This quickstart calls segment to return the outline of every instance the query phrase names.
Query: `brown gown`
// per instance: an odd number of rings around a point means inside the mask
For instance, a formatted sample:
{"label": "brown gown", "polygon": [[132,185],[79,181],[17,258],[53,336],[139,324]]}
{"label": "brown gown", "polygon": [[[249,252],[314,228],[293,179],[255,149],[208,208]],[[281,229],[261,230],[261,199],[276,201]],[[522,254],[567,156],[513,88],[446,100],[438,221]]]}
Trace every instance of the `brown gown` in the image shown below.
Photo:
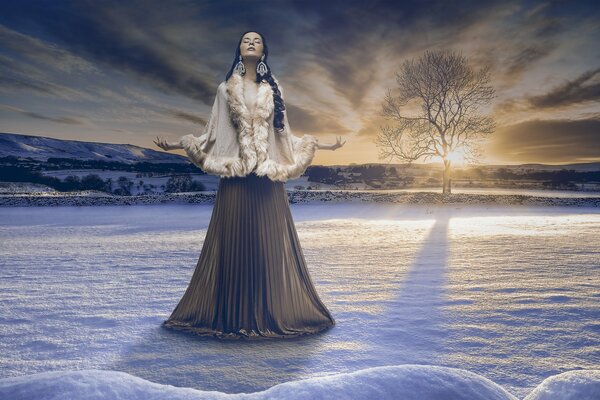
{"label": "brown gown", "polygon": [[316,333],[327,329],[335,325],[335,321],[319,297],[311,279],[295,228],[283,182],[273,181],[265,176],[258,176],[253,172],[245,177],[220,178],[215,204],[198,262],[187,290],[169,318],[162,323],[164,327],[187,331],[203,336],[213,336],[223,339],[240,339],[287,338]]}

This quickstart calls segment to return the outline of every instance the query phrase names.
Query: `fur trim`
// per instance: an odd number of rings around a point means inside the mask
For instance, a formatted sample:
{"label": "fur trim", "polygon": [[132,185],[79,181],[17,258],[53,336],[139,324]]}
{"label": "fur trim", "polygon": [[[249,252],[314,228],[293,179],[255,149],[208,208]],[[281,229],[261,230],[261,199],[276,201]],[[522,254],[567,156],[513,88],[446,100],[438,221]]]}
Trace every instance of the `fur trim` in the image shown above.
{"label": "fur trim", "polygon": [[273,94],[272,89],[268,82],[264,81],[259,84],[254,112],[251,114],[246,106],[244,96],[244,79],[241,75],[234,73],[227,82],[227,90],[231,119],[238,132],[240,151],[240,157],[245,167],[245,171],[244,175],[251,172],[257,165],[267,160],[269,126],[268,118],[274,109]]}

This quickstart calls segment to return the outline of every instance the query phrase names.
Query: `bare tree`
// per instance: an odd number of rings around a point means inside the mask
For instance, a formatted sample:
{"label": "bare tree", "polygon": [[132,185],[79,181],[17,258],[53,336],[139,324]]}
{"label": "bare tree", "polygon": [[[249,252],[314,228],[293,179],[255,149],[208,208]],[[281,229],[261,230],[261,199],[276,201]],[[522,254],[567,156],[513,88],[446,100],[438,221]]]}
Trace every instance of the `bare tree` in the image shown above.
{"label": "bare tree", "polygon": [[[489,103],[495,97],[494,90],[490,85],[489,67],[484,67],[476,72],[469,66],[466,58],[460,54],[443,50],[440,51],[427,51],[417,60],[405,61],[396,75],[396,79],[399,89],[399,95],[394,98],[389,88],[382,107],[381,116],[398,124],[393,127],[381,127],[375,142],[380,149],[379,158],[396,158],[409,164],[422,157],[425,161],[433,157],[440,157],[444,164],[442,193],[450,193],[451,156],[462,147],[466,162],[475,162],[482,154],[480,140],[495,130],[495,122],[489,117],[480,115],[479,107]],[[400,109],[408,104],[412,100],[416,100],[421,110],[411,115],[407,115]]]}

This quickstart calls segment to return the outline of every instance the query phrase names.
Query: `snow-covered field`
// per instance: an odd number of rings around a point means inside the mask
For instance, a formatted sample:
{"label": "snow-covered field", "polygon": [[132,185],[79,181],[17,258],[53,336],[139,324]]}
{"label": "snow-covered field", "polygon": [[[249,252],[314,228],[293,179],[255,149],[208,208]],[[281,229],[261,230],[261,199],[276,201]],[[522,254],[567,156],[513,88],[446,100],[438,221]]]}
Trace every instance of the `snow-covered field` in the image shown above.
{"label": "snow-covered field", "polygon": [[[432,390],[439,385],[462,391],[478,387],[481,398],[508,398],[501,388],[521,399],[550,376],[573,370],[600,370],[600,208],[430,205],[355,203],[317,204],[292,204],[296,225],[314,284],[338,324],[321,335],[280,341],[252,342],[221,341],[174,332],[159,327],[184,293],[199,255],[213,205],[178,205],[0,208],[0,398],[17,387],[48,392],[46,385],[76,386],[87,379],[94,384],[79,386],[81,393],[102,387],[115,390],[140,386],[158,398],[201,398],[196,391],[153,385],[135,377],[162,384],[229,393],[266,391],[260,396],[278,398],[305,388],[308,398],[317,398],[316,393],[329,393],[325,398],[338,398],[344,393],[358,394],[369,385],[382,389],[381,396],[390,395],[393,384],[419,392],[419,382]],[[599,389],[600,371],[568,381],[580,385]],[[42,372],[92,369],[122,371],[136,377],[110,372],[89,372],[23,376]],[[319,376],[325,378],[301,382],[290,382]],[[454,367],[478,374],[478,378]]]}

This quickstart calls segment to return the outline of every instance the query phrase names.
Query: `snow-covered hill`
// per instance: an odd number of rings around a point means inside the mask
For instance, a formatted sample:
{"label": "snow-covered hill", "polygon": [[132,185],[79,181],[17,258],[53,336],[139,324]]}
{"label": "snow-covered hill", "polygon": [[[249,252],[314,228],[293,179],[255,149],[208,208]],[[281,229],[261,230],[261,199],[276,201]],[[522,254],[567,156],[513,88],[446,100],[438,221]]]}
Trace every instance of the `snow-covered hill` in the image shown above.
{"label": "snow-covered hill", "polygon": [[111,161],[127,163],[141,162],[162,163],[189,163],[186,157],[127,144],[119,144],[65,140],[46,137],[6,133],[0,133],[0,157],[12,156],[25,158],[29,157],[41,161],[46,161],[49,157],[69,158],[79,160],[94,160]]}
{"label": "snow-covered hill", "polygon": [[[340,399],[419,399],[423,400],[438,399],[473,400],[516,400],[517,398],[492,381],[478,374],[461,369],[429,365],[413,365],[409,364],[369,368],[349,373],[342,373],[282,383],[260,392],[232,394],[159,384],[119,371],[101,370],[53,371],[9,378],[0,379],[0,394],[12,399],[120,399],[134,400],[139,399],[184,399],[188,400],[203,399],[240,399]],[[527,396],[524,400],[594,400],[600,388],[600,370],[573,370],[547,378]]]}

